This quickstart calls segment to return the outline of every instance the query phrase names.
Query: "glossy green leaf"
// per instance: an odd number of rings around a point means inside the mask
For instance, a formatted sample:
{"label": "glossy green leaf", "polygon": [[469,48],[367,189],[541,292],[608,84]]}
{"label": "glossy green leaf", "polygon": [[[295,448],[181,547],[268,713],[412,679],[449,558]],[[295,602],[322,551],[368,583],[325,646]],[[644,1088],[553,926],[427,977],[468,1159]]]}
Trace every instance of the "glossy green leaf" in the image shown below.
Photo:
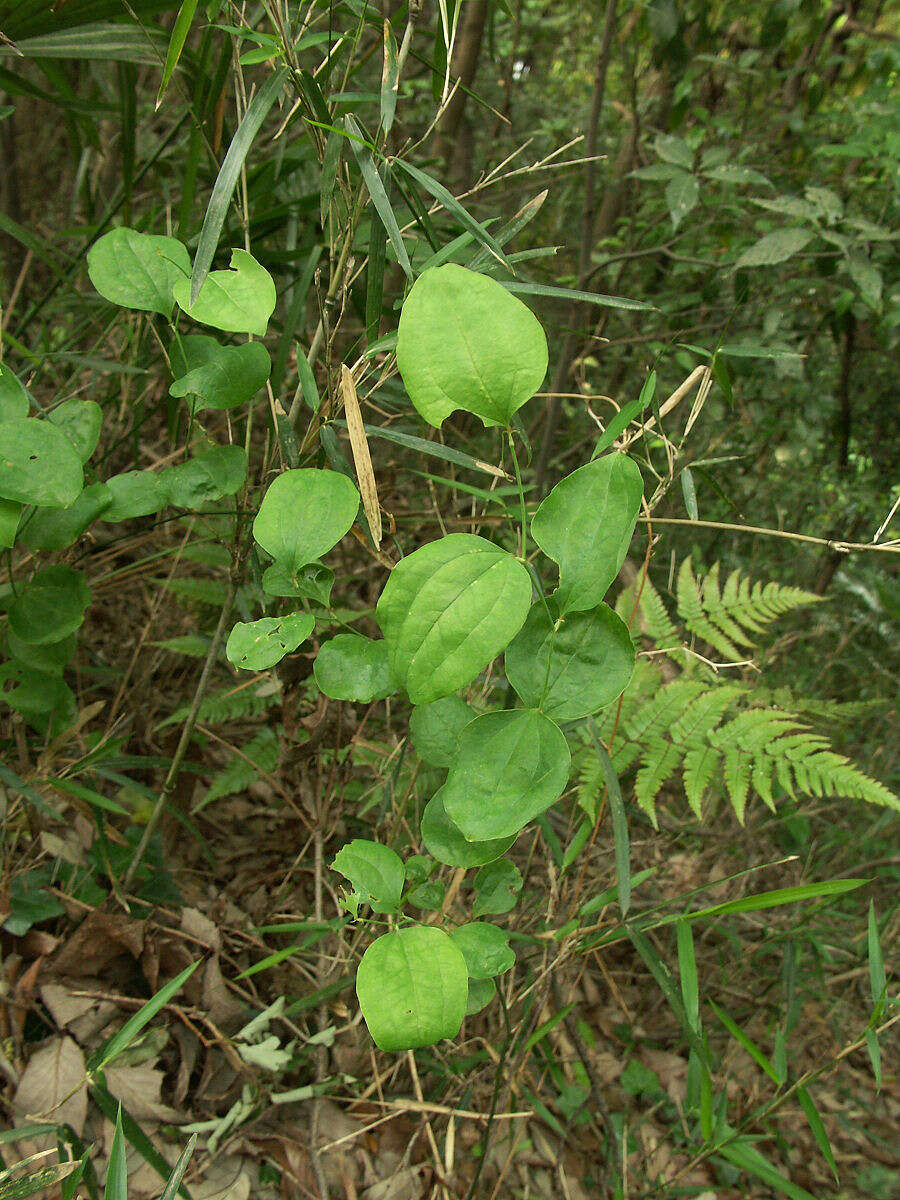
{"label": "glossy green leaf", "polygon": [[507,859],[501,858],[482,867],[476,875],[473,886],[475,894],[473,909],[473,917],[478,917],[489,914],[498,915],[509,911],[516,905],[523,882],[521,874],[516,866]]}
{"label": "glossy green leaf", "polygon": [[546,715],[558,721],[575,720],[589,715],[608,705],[622,693],[633,675],[635,648],[627,628],[619,616],[605,604],[586,612],[572,612],[558,620],[552,620],[546,604],[537,601],[532,607],[522,629],[505,651],[506,676],[526,706],[539,709]]}
{"label": "glossy green leaf", "polygon": [[429,853],[440,862],[450,866],[467,868],[483,865],[501,857],[514,843],[516,835],[481,842],[468,840],[446,814],[439,791],[427,804],[422,815],[420,829],[423,842]]}
{"label": "glossy green leaf", "polygon": [[21,591],[8,610],[9,628],[25,644],[40,645],[58,642],[81,627],[85,612],[91,600],[91,592],[82,574],[65,566],[51,566],[37,573]]}
{"label": "glossy green leaf", "polygon": [[265,384],[271,369],[271,360],[268,352],[261,342],[248,342],[235,346],[218,346],[210,358],[173,382],[168,393],[175,398],[192,397],[191,411],[203,409],[224,410],[233,408],[252,399]]}
{"label": "glossy green leaf", "polygon": [[81,460],[66,435],[49,421],[26,417],[11,419],[0,424],[0,495],[6,499],[34,505],[62,507],[72,503],[82,491],[83,473]]}
{"label": "glossy green leaf", "polygon": [[17,377],[8,366],[0,363],[0,423],[15,419],[21,419],[28,416],[30,406],[28,396],[23,386]]}
{"label": "glossy green leaf", "polygon": [[162,474],[149,471],[132,471],[108,478],[106,485],[112,497],[111,504],[101,513],[101,519],[105,522],[116,522],[156,513],[168,504],[168,494],[162,480]]}
{"label": "glossy green leaf", "polygon": [[124,308],[159,313],[169,319],[175,307],[173,288],[179,280],[186,283],[191,269],[190,259],[186,247],[177,239],[143,233],[127,228],[117,228],[102,236],[89,250],[87,256],[88,273],[94,288],[106,299]]}
{"label": "glossy green leaf", "polygon": [[323,564],[313,562],[300,567],[293,571],[278,563],[274,563],[263,572],[262,581],[263,591],[268,595],[290,598],[307,598],[314,599],[325,607],[329,606],[331,593],[334,583],[334,572]]}
{"label": "glossy green leaf", "polygon": [[447,934],[431,926],[411,926],[381,936],[367,948],[358,969],[356,987],[361,1009],[373,1039],[381,1050],[399,1051],[427,1046],[458,1033],[465,1013],[468,988],[466,965],[462,953]]}
{"label": "glossy green leaf", "polygon": [[365,703],[392,695],[398,689],[389,668],[385,641],[374,641],[358,634],[342,633],[324,644],[316,657],[314,671],[316,682],[323,693],[333,699]]}
{"label": "glossy green leaf", "polygon": [[332,869],[347,878],[362,902],[369,904],[375,913],[393,913],[399,910],[405,877],[404,864],[394,850],[374,841],[355,839],[342,847],[332,863]]}
{"label": "glossy green leaf", "polygon": [[437,426],[457,408],[478,415],[486,425],[508,425],[516,411],[539,389],[546,373],[548,358],[547,343],[542,327],[529,308],[491,278],[451,263],[423,272],[404,301],[399,324],[397,350],[398,367],[413,405],[428,423]]}
{"label": "glossy green leaf", "polygon": [[198,322],[224,331],[241,332],[263,336],[266,332],[269,318],[274,310],[276,299],[275,285],[271,275],[248,252],[236,248],[231,251],[230,269],[212,271],[206,277],[195,304],[190,304],[190,280],[185,277],[179,279],[174,288],[174,296],[177,303],[190,317]]}
{"label": "glossy green leaf", "polygon": [[36,510],[25,523],[20,537],[21,543],[33,552],[61,550],[73,544],[84,532],[112,503],[112,494],[105,483],[95,483],[85,488],[72,504],[61,508],[41,508]]}
{"label": "glossy green leaf", "polygon": [[560,566],[560,583],[556,598],[560,612],[593,609],[599,604],[624,562],[638,516],[642,494],[642,479],[636,463],[624,454],[609,454],[578,469],[557,484],[539,506],[532,521],[531,532],[540,549]]}
{"label": "glossy green leaf", "polygon": [[307,639],[313,630],[315,621],[312,615],[305,613],[293,613],[278,617],[266,617],[249,623],[239,622],[233,627],[226,644],[226,657],[236,667],[247,670],[260,671],[268,669],[275,665]]}
{"label": "glossy green leaf", "polygon": [[414,708],[409,723],[412,742],[420,758],[431,765],[443,768],[449,768],[457,750],[459,738],[463,728],[479,714],[459,697],[452,695]]}
{"label": "glossy green leaf", "polygon": [[570,755],[565,738],[555,723],[537,710],[498,710],[478,717],[463,729],[447,781],[438,794],[449,817],[467,838],[481,841],[512,836],[556,801],[563,792],[569,777]]}
{"label": "glossy green leaf", "polygon": [[257,543],[284,568],[294,570],[314,561],[331,549],[348,531],[356,518],[359,507],[359,493],[351,481],[336,471],[303,468],[285,472],[276,478],[266,491],[253,525],[253,535]]}
{"label": "glossy green leaf", "polygon": [[61,404],[48,414],[48,420],[57,426],[66,434],[83,464],[91,457],[99,440],[102,423],[102,410],[96,402],[88,400],[71,399]]}
{"label": "glossy green leaf", "polygon": [[243,483],[247,473],[247,455],[242,446],[220,446],[197,454],[186,462],[159,472],[159,481],[164,489],[169,503],[177,507],[193,510],[237,492]]}
{"label": "glossy green leaf", "polygon": [[458,927],[450,935],[463,954],[470,980],[486,979],[506,972],[515,965],[515,954],[509,945],[509,933],[488,922],[475,921]]}
{"label": "glossy green leaf", "polygon": [[524,622],[531,599],[531,582],[526,568],[510,554],[482,538],[466,534],[452,534],[424,546],[402,559],[393,571],[377,604],[377,619],[388,644],[389,663],[394,677],[405,687],[413,704],[423,704],[450,694],[469,682],[503,650]]}

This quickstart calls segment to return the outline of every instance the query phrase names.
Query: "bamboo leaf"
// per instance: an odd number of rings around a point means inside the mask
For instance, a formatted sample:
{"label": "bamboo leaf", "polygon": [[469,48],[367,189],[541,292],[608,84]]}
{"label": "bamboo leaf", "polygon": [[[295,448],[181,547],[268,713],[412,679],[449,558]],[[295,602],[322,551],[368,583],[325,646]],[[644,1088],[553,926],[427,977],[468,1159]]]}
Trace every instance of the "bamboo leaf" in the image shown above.
{"label": "bamboo leaf", "polygon": [[347,115],[344,120],[348,132],[351,136],[351,144],[372,202],[396,253],[401,266],[408,278],[413,279],[412,268],[404,242],[383,181],[359,126],[351,115]]}

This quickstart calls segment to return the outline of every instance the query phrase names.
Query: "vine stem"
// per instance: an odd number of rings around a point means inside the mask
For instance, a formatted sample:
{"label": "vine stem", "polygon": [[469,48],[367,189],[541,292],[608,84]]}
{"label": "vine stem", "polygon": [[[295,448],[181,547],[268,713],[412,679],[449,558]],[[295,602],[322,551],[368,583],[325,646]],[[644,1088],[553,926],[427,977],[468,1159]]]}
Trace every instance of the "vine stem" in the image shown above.
{"label": "vine stem", "polygon": [[218,621],[182,731],[178,744],[164,782],[134,855],[123,878],[123,887],[127,892],[141,863],[161,817],[163,809],[176,783],[208,686],[230,616],[236,592],[236,583],[233,571],[229,576],[225,598]]}

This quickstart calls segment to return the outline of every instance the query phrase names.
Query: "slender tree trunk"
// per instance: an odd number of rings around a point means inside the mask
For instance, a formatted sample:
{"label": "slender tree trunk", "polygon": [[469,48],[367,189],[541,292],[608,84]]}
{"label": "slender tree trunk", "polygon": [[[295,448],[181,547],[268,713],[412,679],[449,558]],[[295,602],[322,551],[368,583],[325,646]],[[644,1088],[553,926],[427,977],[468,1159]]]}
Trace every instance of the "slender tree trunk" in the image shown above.
{"label": "slender tree trunk", "polygon": [[[487,16],[487,0],[466,0],[451,65],[451,79],[459,83],[438,124],[434,148],[436,156],[450,166],[454,157],[453,153],[468,99],[466,89],[471,89],[477,71]],[[466,164],[455,163],[456,169]]]}
{"label": "slender tree trunk", "polygon": [[[585,139],[584,193],[581,216],[581,229],[576,286],[580,286],[590,272],[591,256],[595,236],[596,162],[599,122],[604,99],[607,74],[615,28],[618,0],[608,0],[596,65],[591,108]],[[575,303],[569,308],[566,323],[569,327],[560,350],[551,388],[552,393],[561,392],[568,377],[577,340],[574,330],[579,314],[579,305]],[[544,480],[561,408],[561,398],[557,395],[551,395],[536,465],[536,479],[539,487]]]}

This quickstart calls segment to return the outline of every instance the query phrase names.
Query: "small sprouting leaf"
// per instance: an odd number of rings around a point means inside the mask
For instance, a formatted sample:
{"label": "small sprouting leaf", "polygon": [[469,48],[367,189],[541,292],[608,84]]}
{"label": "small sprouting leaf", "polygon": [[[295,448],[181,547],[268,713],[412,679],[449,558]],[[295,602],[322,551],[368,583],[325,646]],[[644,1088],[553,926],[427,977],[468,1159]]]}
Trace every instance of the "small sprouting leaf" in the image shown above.
{"label": "small sprouting leaf", "polygon": [[83,485],[82,463],[69,438],[49,421],[25,417],[11,419],[0,424],[0,496],[6,499],[41,506],[63,507],[73,502],[81,492]]}
{"label": "small sprouting leaf", "polygon": [[331,549],[349,530],[357,515],[360,497],[353,483],[343,475],[335,471],[304,468],[284,472],[268,487],[253,524],[253,535],[257,543],[283,567],[292,570],[313,562]]}
{"label": "small sprouting leaf", "polygon": [[548,358],[546,337],[539,322],[528,307],[491,278],[451,263],[423,272],[405,300],[400,317],[397,348],[397,365],[413,405],[428,423],[437,426],[457,408],[478,415],[486,425],[508,425],[516,411],[538,391],[546,373]]}
{"label": "small sprouting leaf", "polygon": [[236,667],[247,670],[260,671],[271,668],[296,649],[312,632],[315,622],[314,617],[306,613],[295,613],[277,617],[266,617],[249,623],[239,622],[233,627],[226,645],[226,657]]}
{"label": "small sprouting leaf", "polygon": [[167,318],[171,316],[175,304],[173,289],[178,280],[187,282],[191,267],[187,248],[177,239],[143,233],[127,228],[117,228],[104,235],[92,246],[87,255],[88,273],[94,288],[106,299],[124,308],[159,313]]}
{"label": "small sprouting leaf", "polygon": [[168,494],[163,484],[161,475],[150,471],[132,471],[114,476],[107,480],[106,485],[112,496],[112,503],[100,514],[103,521],[112,523],[156,513],[168,504]]}
{"label": "small sprouting leaf", "polygon": [[112,503],[112,494],[105,483],[95,483],[85,488],[72,504],[61,508],[40,508],[33,513],[23,527],[21,535],[21,543],[33,552],[44,551],[57,551],[72,545],[84,532]]}
{"label": "small sprouting leaf", "polygon": [[292,570],[279,563],[274,563],[263,572],[262,581],[263,591],[268,595],[290,598],[309,598],[315,600],[325,607],[329,607],[331,594],[335,577],[332,570],[320,563],[313,562]]}
{"label": "small sprouting leaf", "polygon": [[102,410],[96,402],[88,400],[71,399],[61,404],[48,414],[48,420],[61,429],[71,442],[81,462],[85,463],[92,455],[99,439],[102,422]]}
{"label": "small sprouting leaf", "polygon": [[452,695],[414,708],[409,721],[410,733],[414,747],[422,760],[430,765],[448,769],[457,750],[459,736],[463,728],[479,714],[459,697]]}
{"label": "small sprouting leaf", "polygon": [[526,706],[536,708],[557,721],[575,720],[593,713],[615,700],[624,690],[632,676],[636,651],[627,627],[614,611],[604,604],[587,612],[574,612],[557,620],[552,619],[545,602],[537,602],[532,607],[522,629],[505,651],[506,677]]}
{"label": "small sprouting leaf", "polygon": [[677,230],[683,219],[697,204],[700,193],[699,184],[696,177],[686,172],[680,172],[676,177],[670,180],[666,187],[665,192],[666,201],[672,223],[673,230]]}
{"label": "small sprouting leaf", "polygon": [[450,866],[466,868],[483,865],[501,857],[514,844],[515,836],[479,841],[468,840],[447,815],[439,791],[427,804],[422,815],[420,827],[422,839],[428,852],[440,862]]}
{"label": "small sprouting leaf", "polygon": [[268,352],[261,342],[249,342],[234,346],[218,346],[210,358],[173,382],[168,393],[174,397],[197,397],[192,404],[192,412],[203,408],[217,410],[230,409],[250,400],[265,384],[271,370],[271,360]]}
{"label": "small sprouting leaf", "polygon": [[174,297],[180,307],[192,318],[202,324],[226,331],[241,332],[263,336],[266,332],[269,318],[274,310],[276,297],[274,281],[268,271],[248,252],[236,248],[231,251],[230,269],[212,271],[206,277],[195,304],[190,304],[190,278],[180,278],[174,288]]}
{"label": "small sprouting leaf", "polygon": [[158,477],[170,503],[176,507],[194,510],[238,491],[245,479],[247,470],[247,454],[242,446],[220,446],[199,453],[184,463],[163,470]]}
{"label": "small sprouting leaf", "polygon": [[457,927],[450,935],[463,953],[470,980],[486,979],[506,972],[515,965],[515,953],[509,946],[509,934],[498,927],[486,922],[476,921]]}
{"label": "small sprouting leaf", "polygon": [[394,677],[405,687],[413,704],[422,704],[448,695],[467,683],[506,647],[524,622],[531,599],[531,580],[525,567],[507,552],[476,535],[452,534],[424,546],[402,559],[393,571],[377,604],[377,619],[387,642],[390,666]]}
{"label": "small sprouting leaf", "polygon": [[30,406],[28,396],[23,386],[17,377],[7,366],[0,364],[0,423],[15,419],[21,419],[28,416]]}
{"label": "small sprouting leaf", "polygon": [[65,566],[51,566],[37,573],[21,591],[8,609],[9,629],[23,642],[32,646],[59,642],[80,627],[84,618],[84,613],[91,601],[91,592],[82,574]]}
{"label": "small sprouting leaf", "polygon": [[473,907],[473,916],[498,915],[510,911],[515,905],[523,884],[522,876],[517,867],[507,859],[500,858],[482,867],[476,875],[473,885],[475,896]]}
{"label": "small sprouting leaf", "polygon": [[397,689],[389,668],[385,641],[374,641],[358,634],[342,633],[324,644],[317,655],[314,665],[316,683],[324,694],[334,699],[365,703],[392,695]]}
{"label": "small sprouting leaf", "polygon": [[405,877],[405,865],[393,849],[373,841],[354,839],[339,851],[332,864],[333,869],[348,879],[362,902],[368,903],[376,913],[393,913],[399,910]]}
{"label": "small sprouting leaf", "polygon": [[766,235],[740,255],[734,265],[736,269],[750,267],[774,265],[785,261],[804,248],[814,237],[813,230],[797,227],[779,230]]}
{"label": "small sprouting leaf", "polygon": [[398,1051],[426,1046],[458,1034],[466,1010],[468,980],[465,961],[461,951],[447,934],[431,926],[411,926],[384,935],[371,944],[364,954],[357,973],[356,989],[362,1012],[374,1041],[381,1050]]}
{"label": "small sprouting leaf", "polygon": [[570,755],[566,740],[558,726],[540,712],[524,709],[495,711],[478,717],[463,729],[447,781],[438,794],[449,817],[467,838],[482,841],[512,836],[556,801],[563,792],[569,777]]}
{"label": "small sprouting leaf", "polygon": [[554,487],[537,509],[531,525],[532,536],[542,551],[560,566],[560,582],[557,598],[560,612],[593,609],[600,603],[624,562],[638,516],[643,488],[640,471],[635,462],[624,454],[611,454],[594,460],[573,472]]}

